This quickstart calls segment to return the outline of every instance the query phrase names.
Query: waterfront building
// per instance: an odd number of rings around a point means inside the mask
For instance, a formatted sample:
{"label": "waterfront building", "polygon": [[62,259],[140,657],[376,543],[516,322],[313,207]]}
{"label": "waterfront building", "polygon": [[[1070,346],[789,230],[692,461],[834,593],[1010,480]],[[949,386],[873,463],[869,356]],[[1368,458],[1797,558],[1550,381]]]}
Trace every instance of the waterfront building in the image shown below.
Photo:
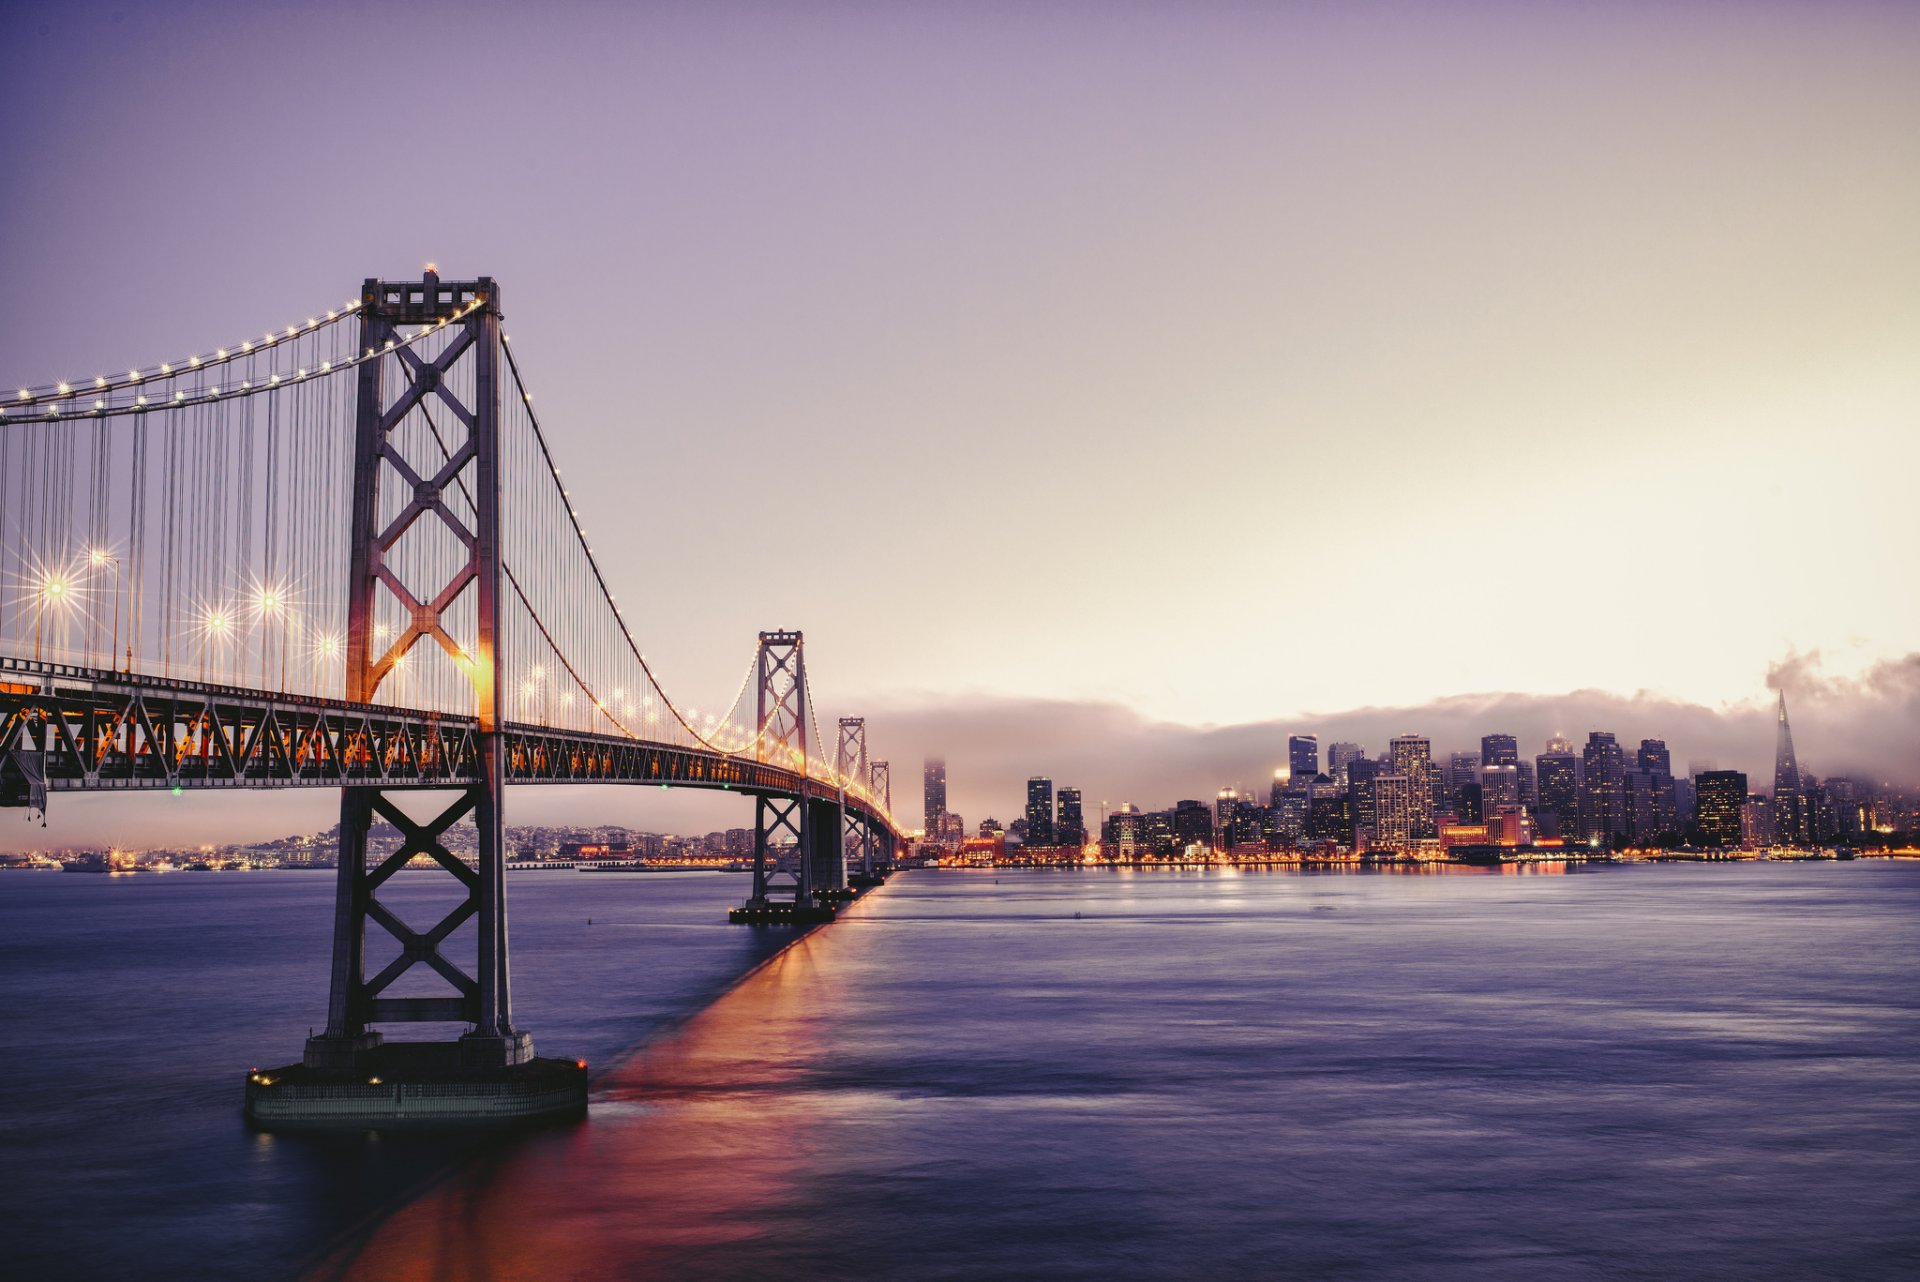
{"label": "waterfront building", "polygon": [[1374,779],[1387,771],[1380,761],[1359,756],[1347,763],[1348,781],[1346,791],[1351,830],[1342,840],[1357,850],[1364,850],[1377,838],[1378,828],[1374,805],[1374,796],[1371,785]]}
{"label": "waterfront building", "polygon": [[1173,839],[1175,845],[1183,849],[1190,846],[1212,847],[1213,827],[1208,808],[1198,800],[1185,799],[1177,802],[1172,815]]}
{"label": "waterfront building", "polygon": [[1546,835],[1571,841],[1579,838],[1579,775],[1578,760],[1569,749],[1555,750],[1549,749],[1535,760],[1538,799],[1537,812]]}
{"label": "waterfront building", "polygon": [[1308,796],[1306,835],[1309,840],[1322,841],[1350,847],[1354,840],[1351,812],[1346,793],[1333,784],[1313,786]]}
{"label": "waterfront building", "polygon": [[1435,794],[1439,781],[1437,768],[1432,758],[1430,741],[1426,736],[1406,735],[1393,738],[1389,744],[1392,775],[1408,780],[1412,804],[1411,838],[1425,840],[1437,839],[1435,820]]}
{"label": "waterfront building", "polygon": [[1062,846],[1083,845],[1087,839],[1082,807],[1082,792],[1081,788],[1063,786],[1058,790],[1056,798],[1056,815],[1054,827],[1054,843]]}
{"label": "waterfront building", "polygon": [[1581,838],[1589,843],[1604,846],[1627,833],[1624,753],[1612,732],[1592,731],[1582,754],[1580,805]]}
{"label": "waterfront building", "polygon": [[1319,747],[1316,735],[1292,735],[1288,741],[1289,772],[1296,779],[1310,780],[1319,773]]}
{"label": "waterfront building", "polygon": [[1430,795],[1420,781],[1398,773],[1377,776],[1371,782],[1374,816],[1374,832],[1370,847],[1405,852],[1419,835],[1416,826],[1423,812],[1419,803],[1424,797],[1429,800],[1424,812],[1427,823],[1433,822]]}
{"label": "waterfront building", "polygon": [[942,816],[947,813],[947,789],[946,766],[944,759],[930,757],[925,760],[923,776],[924,794],[924,830],[929,838],[937,838]]}
{"label": "waterfront building", "polygon": [[1747,777],[1742,771],[1709,771],[1694,776],[1692,780],[1696,797],[1696,824],[1706,845],[1729,848],[1739,846],[1743,833],[1743,815],[1747,794]]}
{"label": "waterfront building", "polygon": [[1755,792],[1749,794],[1742,811],[1742,841],[1748,848],[1760,848],[1774,845],[1780,838],[1775,825],[1775,815],[1772,799],[1764,794]]}
{"label": "waterfront building", "polygon": [[1054,845],[1053,786],[1051,778],[1033,775],[1027,782],[1027,794],[1024,818],[1026,823],[1025,841],[1027,845],[1048,846]]}
{"label": "waterfront building", "polygon": [[1146,850],[1155,854],[1164,854],[1176,851],[1179,847],[1174,834],[1173,810],[1161,810],[1146,813],[1143,817],[1141,832],[1141,840]]}
{"label": "waterfront building", "polygon": [[1265,831],[1270,845],[1276,848],[1287,848],[1298,844],[1306,836],[1308,808],[1310,797],[1308,789],[1290,790],[1275,794],[1267,811]]}

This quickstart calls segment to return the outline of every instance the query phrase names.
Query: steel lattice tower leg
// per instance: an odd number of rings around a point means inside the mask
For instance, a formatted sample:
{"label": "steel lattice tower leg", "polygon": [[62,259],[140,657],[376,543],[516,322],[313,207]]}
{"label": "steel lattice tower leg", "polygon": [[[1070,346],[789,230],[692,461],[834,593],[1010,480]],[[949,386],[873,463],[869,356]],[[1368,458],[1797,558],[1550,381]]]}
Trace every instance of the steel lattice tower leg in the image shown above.
{"label": "steel lattice tower leg", "polygon": [[[531,1037],[512,1025],[504,880],[503,763],[500,732],[501,640],[500,310],[498,289],[491,279],[442,283],[431,270],[419,284],[364,283],[361,348],[381,351],[403,326],[445,326],[451,335],[437,357],[425,359],[404,343],[360,367],[356,424],[345,698],[370,703],[397,662],[422,641],[433,640],[465,672],[472,685],[479,728],[480,777],[430,820],[416,821],[395,803],[394,790],[372,785],[343,788],[331,990],[326,1033],[308,1041],[305,1063],[314,1068],[349,1068],[381,1039],[368,1025],[379,1022],[466,1022],[471,1028],[460,1040],[460,1062],[481,1068],[521,1064],[533,1058]],[[465,899],[427,931],[415,930],[378,901],[378,888],[417,853],[431,858],[465,886]],[[426,600],[416,597],[386,560],[407,531],[424,521],[466,550],[466,561]],[[453,990],[447,996],[381,996],[401,974],[424,963]],[[400,954],[376,976],[365,975],[364,952],[369,919],[399,940]],[[373,869],[366,867],[368,835],[376,816],[397,825],[403,837],[400,849]],[[477,918],[475,974],[468,975],[440,947],[468,918]],[[478,865],[471,868],[446,849],[445,831],[470,814],[477,829]],[[469,655],[448,629],[467,592],[474,593],[474,651]],[[445,411],[432,420],[438,448],[421,449],[419,432],[402,437],[401,425],[428,406]],[[375,634],[373,617],[383,594],[407,621],[390,643]],[[472,506],[472,529],[447,501],[457,485]],[[396,486],[383,509],[382,485]],[[449,376],[470,389],[464,400]]]}

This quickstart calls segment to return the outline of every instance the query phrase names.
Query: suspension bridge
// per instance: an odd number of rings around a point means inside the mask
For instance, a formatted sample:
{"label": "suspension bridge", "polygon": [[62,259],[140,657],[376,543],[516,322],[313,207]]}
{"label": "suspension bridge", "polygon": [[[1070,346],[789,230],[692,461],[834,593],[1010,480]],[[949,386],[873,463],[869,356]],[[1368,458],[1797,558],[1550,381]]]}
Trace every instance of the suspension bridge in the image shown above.
{"label": "suspension bridge", "polygon": [[[753,889],[733,918],[758,923],[819,921],[884,876],[898,847],[886,761],[869,760],[863,718],[839,717],[831,741],[819,730],[800,631],[762,631],[731,700],[704,711],[668,697],[601,569],[515,356],[495,280],[443,281],[431,267],[420,281],[366,281],[358,297],[303,320],[172,361],[17,388],[0,403],[0,803],[41,818],[58,792],[339,788],[340,839],[327,1021],[296,1066],[249,1075],[248,1112],[260,1124],[506,1118],[584,1106],[584,1064],[538,1057],[511,1007],[502,801],[508,784],[620,784],[731,790],[753,799]],[[407,865],[437,868],[460,897],[437,923],[416,926],[381,901],[382,886]],[[465,1024],[455,1040],[386,1043],[378,1024]],[[474,828],[472,862],[448,850],[455,825]]]}

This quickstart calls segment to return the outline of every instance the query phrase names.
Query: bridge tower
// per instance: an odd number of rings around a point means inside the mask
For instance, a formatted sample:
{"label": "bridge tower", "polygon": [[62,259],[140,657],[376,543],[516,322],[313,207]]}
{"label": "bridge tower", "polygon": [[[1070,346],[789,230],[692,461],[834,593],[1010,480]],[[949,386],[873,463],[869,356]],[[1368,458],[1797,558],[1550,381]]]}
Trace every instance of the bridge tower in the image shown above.
{"label": "bridge tower", "polygon": [[[808,772],[810,712],[808,708],[803,636],[800,631],[761,631],[756,658],[756,760],[794,770],[804,778]],[[790,903],[801,909],[812,905],[815,886],[811,844],[814,826],[808,797],[757,796],[756,801],[753,892],[748,907],[765,908],[776,903]]]}
{"label": "bridge tower", "polygon": [[840,717],[835,761],[836,773],[842,781],[839,791],[839,829],[843,852],[850,857],[857,852],[860,876],[864,879],[871,876],[872,871],[870,826],[856,813],[849,812],[845,803],[846,790],[845,781],[865,782],[869,770],[864,717]]}
{"label": "bridge tower", "polygon": [[[869,792],[883,814],[891,814],[890,788],[890,762],[886,760],[875,760],[869,764]],[[876,846],[884,842],[886,847],[880,856],[883,869],[890,868],[894,861],[895,855],[891,836],[877,831],[874,836]]]}
{"label": "bridge tower", "polygon": [[[431,268],[419,283],[364,282],[359,346],[376,353],[391,346],[392,358],[367,360],[358,371],[344,698],[361,703],[374,702],[384,681],[417,645],[431,640],[470,681],[478,727],[479,778],[428,819],[418,821],[397,803],[404,789],[352,785],[343,790],[330,997],[326,1030],[306,1044],[305,1062],[311,1069],[354,1069],[382,1039],[369,1025],[384,1022],[466,1022],[470,1028],[458,1043],[458,1062],[472,1068],[509,1067],[533,1059],[532,1039],[511,1020],[504,867],[500,588],[502,583],[500,290],[491,278],[443,283]],[[460,883],[466,894],[438,923],[418,930],[379,901],[380,887],[416,855],[426,855]],[[448,552],[444,582],[407,584],[387,561],[397,544],[430,537]],[[424,964],[452,991],[440,996],[387,996],[394,980]],[[401,326],[445,326],[451,333],[438,355],[429,358],[394,340]],[[364,973],[369,920],[399,941],[399,954],[375,976]],[[372,868],[367,867],[369,833],[376,818],[392,823],[403,836],[399,849]],[[476,919],[476,966],[470,975],[441,948],[468,919]],[[475,868],[449,852],[446,832],[469,815],[478,831]]]}

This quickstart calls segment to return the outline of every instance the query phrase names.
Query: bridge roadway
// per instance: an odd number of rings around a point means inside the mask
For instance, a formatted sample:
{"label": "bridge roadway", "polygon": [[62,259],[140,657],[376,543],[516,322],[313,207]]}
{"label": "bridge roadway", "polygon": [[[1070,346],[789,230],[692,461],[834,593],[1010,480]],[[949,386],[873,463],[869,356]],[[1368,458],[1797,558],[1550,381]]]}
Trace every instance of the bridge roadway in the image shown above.
{"label": "bridge roadway", "polygon": [[[43,805],[47,792],[313,787],[365,784],[387,787],[463,787],[479,781],[478,718],[250,689],[0,656],[0,806]],[[828,782],[786,767],[701,748],[509,722],[501,730],[506,779],[509,784],[660,784],[838,803],[841,790]],[[897,838],[897,830],[861,791],[847,790],[846,810]]]}

